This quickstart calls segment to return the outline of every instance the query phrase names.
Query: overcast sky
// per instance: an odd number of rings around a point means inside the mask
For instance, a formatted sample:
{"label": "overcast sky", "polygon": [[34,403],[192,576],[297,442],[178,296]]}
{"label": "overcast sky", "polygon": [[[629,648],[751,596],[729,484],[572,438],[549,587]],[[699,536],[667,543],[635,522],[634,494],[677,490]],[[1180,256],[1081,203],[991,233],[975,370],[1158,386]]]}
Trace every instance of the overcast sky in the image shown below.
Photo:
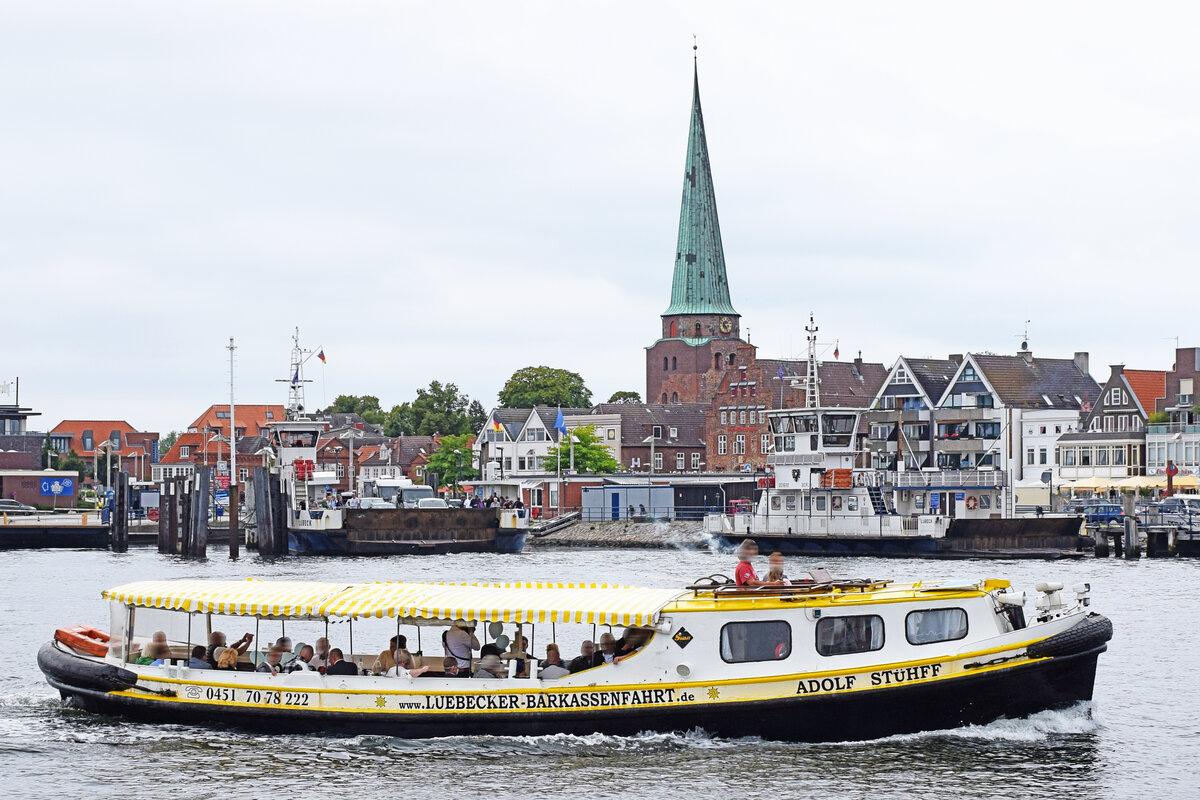
{"label": "overcast sky", "polygon": [[1200,345],[1191,287],[1200,249],[1197,212],[1200,73],[1196,4],[964,3],[161,3],[6,3],[0,15],[0,378],[21,377],[21,402],[43,412],[43,430],[66,418],[123,418],[144,430],[177,430],[228,394],[227,339],[236,336],[238,402],[283,402],[291,332],[298,324],[304,344],[324,347],[329,366],[311,368],[310,408],[341,393],[375,393],[388,408],[433,379],[454,382],[489,407],[506,377],[522,365],[543,364],[580,371],[599,401],[621,388],[644,392],[644,355],[669,299],[691,94],[692,34],[697,34],[702,97],[733,301],[762,356],[799,355],[807,312],[815,311],[823,339],[873,361],[970,351],[1014,352],[1027,321],[1035,354],[1061,356],[1088,349],[1100,381],[1111,363],[1169,369],[1175,344]]}

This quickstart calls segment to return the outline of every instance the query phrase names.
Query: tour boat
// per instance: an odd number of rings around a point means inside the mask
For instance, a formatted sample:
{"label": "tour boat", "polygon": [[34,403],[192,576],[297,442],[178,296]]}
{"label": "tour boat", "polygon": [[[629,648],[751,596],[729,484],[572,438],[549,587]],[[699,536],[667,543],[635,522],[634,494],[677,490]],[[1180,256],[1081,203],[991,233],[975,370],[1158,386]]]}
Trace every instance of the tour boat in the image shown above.
{"label": "tour boat", "polygon": [[[85,625],[62,628],[39,652],[38,665],[66,701],[94,712],[160,723],[229,725],[278,733],[373,734],[413,738],[461,735],[634,734],[645,731],[707,731],[715,735],[789,741],[857,740],[976,724],[1070,706],[1092,698],[1097,661],[1113,632],[1109,619],[1090,611],[1089,584],[1039,583],[1031,600],[1002,579],[901,583],[884,580],[836,580],[820,569],[789,585],[740,590],[720,575],[678,588],[539,583],[489,584],[242,581],[153,581],[128,584],[102,592],[112,616],[109,632]],[[285,636],[306,642],[323,635],[353,663],[371,671],[377,651],[394,635],[404,635],[417,663],[433,667],[422,675],[337,675],[308,670],[275,673],[252,670],[262,656],[258,643]],[[443,630],[481,625],[476,644],[501,651],[507,677],[449,677],[443,673]],[[642,645],[614,660],[556,678],[539,677],[533,658],[554,641],[568,660],[585,638],[596,641],[608,633]],[[257,633],[237,672],[188,667],[187,655],[216,629],[233,641],[241,631]],[[160,665],[136,664],[157,631],[164,634],[171,652]]]}

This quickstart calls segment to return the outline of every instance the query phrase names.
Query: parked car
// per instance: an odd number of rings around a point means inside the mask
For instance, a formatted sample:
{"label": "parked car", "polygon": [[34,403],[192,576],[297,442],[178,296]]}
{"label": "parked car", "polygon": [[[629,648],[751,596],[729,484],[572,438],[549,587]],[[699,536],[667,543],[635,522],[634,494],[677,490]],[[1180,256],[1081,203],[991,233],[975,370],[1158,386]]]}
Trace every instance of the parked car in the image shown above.
{"label": "parked car", "polygon": [[465,500],[455,498],[447,500],[448,506],[452,508],[461,508],[465,507]]}
{"label": "parked car", "polygon": [[28,515],[37,513],[37,509],[13,499],[0,499],[0,513],[12,515]]}
{"label": "parked car", "polygon": [[394,504],[382,498],[374,497],[365,497],[360,499],[360,509],[367,509],[386,508],[395,509]]}
{"label": "parked car", "polygon": [[1083,514],[1088,501],[1084,500],[1073,500],[1064,504],[1063,509],[1063,513],[1070,514]]}
{"label": "parked car", "polygon": [[449,507],[446,501],[440,498],[422,498],[417,501],[416,507],[419,509],[445,509]]}
{"label": "parked car", "polygon": [[1104,502],[1091,502],[1084,506],[1083,511],[1086,525],[1124,525],[1124,510],[1120,504]]}

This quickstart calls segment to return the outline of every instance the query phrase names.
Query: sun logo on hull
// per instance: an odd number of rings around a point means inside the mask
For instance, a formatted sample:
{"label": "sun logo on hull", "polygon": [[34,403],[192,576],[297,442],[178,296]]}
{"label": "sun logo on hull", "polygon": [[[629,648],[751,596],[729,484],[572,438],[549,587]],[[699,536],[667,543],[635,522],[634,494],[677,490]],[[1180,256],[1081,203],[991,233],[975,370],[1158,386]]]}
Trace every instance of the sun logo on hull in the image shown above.
{"label": "sun logo on hull", "polygon": [[710,699],[717,700],[720,696],[718,687],[712,687],[708,689],[708,696]]}
{"label": "sun logo on hull", "polygon": [[379,708],[384,708],[386,704],[386,699],[382,696],[378,696],[375,701],[376,706]]}

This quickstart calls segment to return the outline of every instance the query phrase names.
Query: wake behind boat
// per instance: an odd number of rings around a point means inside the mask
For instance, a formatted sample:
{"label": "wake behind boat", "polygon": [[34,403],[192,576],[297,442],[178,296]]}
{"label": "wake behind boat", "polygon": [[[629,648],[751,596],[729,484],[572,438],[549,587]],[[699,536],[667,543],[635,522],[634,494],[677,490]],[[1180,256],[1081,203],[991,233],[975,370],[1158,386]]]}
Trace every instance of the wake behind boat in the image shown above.
{"label": "wake behind boat", "polygon": [[[345,735],[366,733],[413,738],[462,735],[626,734],[703,729],[716,735],[792,741],[858,740],[1021,717],[1091,699],[1097,661],[1113,631],[1107,618],[1088,611],[1090,586],[1079,584],[1069,605],[1060,584],[1038,584],[1032,622],[1025,619],[1026,596],[1001,579],[901,584],[883,580],[835,580],[820,571],[790,585],[741,589],[715,576],[685,588],[665,589],[589,584],[520,584],[332,583],[268,581],[154,581],[129,584],[103,592],[111,614],[111,633],[81,626],[61,629],[38,653],[39,666],[64,699],[91,711],[160,723],[229,724],[260,730]],[[266,654],[234,643],[231,670],[207,669],[204,646],[222,631],[253,629],[253,641],[322,636],[344,650],[342,666],[276,672],[284,644]],[[599,652],[565,669],[539,671],[532,654],[553,642],[564,651],[585,639],[603,642]],[[384,642],[396,636],[379,656],[363,642]],[[380,676],[390,653],[402,666]],[[482,640],[469,630],[481,625]]]}

